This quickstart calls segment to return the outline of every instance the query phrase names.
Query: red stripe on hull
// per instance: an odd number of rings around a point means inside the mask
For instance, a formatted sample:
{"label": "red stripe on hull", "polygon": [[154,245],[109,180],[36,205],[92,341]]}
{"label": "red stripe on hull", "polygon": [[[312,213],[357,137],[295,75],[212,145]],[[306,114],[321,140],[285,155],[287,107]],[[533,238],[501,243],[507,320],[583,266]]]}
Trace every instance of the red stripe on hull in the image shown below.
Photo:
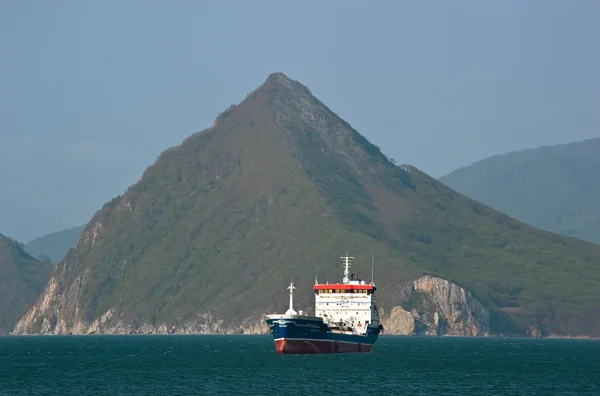
{"label": "red stripe on hull", "polygon": [[314,340],[284,339],[279,339],[274,341],[276,352],[280,354],[313,354],[336,353],[366,352],[370,352],[373,346],[369,344],[350,343],[334,341]]}

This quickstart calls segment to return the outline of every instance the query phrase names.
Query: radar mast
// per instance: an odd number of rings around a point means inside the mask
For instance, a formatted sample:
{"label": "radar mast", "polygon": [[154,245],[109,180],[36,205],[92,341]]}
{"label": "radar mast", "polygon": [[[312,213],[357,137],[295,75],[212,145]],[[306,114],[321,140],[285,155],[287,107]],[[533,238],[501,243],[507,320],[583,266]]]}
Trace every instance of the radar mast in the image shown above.
{"label": "radar mast", "polygon": [[354,257],[348,256],[347,252],[345,256],[341,256],[340,258],[344,260],[344,272],[343,283],[345,284],[349,283],[349,269],[351,265],[351,259],[355,258]]}

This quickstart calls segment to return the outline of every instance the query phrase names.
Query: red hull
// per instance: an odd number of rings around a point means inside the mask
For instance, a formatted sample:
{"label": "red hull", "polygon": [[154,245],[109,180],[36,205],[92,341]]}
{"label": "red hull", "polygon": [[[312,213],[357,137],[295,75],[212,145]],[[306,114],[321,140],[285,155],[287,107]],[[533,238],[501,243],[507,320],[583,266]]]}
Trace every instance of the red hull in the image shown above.
{"label": "red hull", "polygon": [[369,344],[352,343],[329,340],[288,339],[283,338],[274,341],[277,354],[313,354],[336,353],[366,352],[370,352],[373,346]]}

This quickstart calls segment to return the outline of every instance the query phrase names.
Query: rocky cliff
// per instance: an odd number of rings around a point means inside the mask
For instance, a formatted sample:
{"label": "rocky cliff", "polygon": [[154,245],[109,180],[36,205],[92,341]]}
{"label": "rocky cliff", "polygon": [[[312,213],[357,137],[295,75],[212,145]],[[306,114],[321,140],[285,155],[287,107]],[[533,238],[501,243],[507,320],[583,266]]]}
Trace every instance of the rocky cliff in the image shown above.
{"label": "rocky cliff", "polygon": [[484,336],[490,334],[490,313],[470,292],[446,280],[429,276],[423,276],[403,288],[401,295],[401,305],[394,306],[389,314],[384,316],[382,320],[386,334],[413,335],[442,335],[465,336]]}

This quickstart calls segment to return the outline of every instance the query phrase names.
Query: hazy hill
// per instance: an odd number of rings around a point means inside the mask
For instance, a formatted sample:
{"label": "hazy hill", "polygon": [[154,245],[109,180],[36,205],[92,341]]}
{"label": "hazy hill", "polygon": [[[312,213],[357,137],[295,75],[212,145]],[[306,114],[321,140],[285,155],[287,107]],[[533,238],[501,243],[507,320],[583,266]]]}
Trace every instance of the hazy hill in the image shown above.
{"label": "hazy hill", "polygon": [[454,171],[439,179],[444,183],[464,194],[533,226],[558,233],[573,236],[600,244],[600,138],[579,142],[519,151],[487,158],[471,165]]}
{"label": "hazy hill", "polygon": [[[376,260],[375,275],[385,313],[406,299],[407,283],[424,274],[439,276],[469,289],[490,311],[492,332],[516,331],[525,334],[599,335],[600,328],[600,246],[537,230],[459,194],[411,166],[396,167],[378,149],[311,94],[306,87],[276,72],[239,104],[220,114],[211,128],[192,135],[179,146],[164,151],[136,184],[101,208],[83,230],[75,246],[57,266],[43,294],[15,328],[18,333],[156,332],[187,331],[191,322],[205,331],[242,326],[245,331],[261,322],[262,313],[285,309],[287,283],[292,276],[298,286],[296,301],[300,308],[310,309],[313,299],[311,288],[318,267],[320,281],[341,279],[340,255],[347,252],[356,256],[354,271],[369,274],[372,254]],[[434,304],[445,304],[449,298],[465,297],[459,289],[449,286],[435,293]],[[436,284],[425,280],[416,286],[436,289]]]}
{"label": "hazy hill", "polygon": [[71,247],[73,247],[83,227],[84,226],[79,226],[48,234],[44,236],[36,238],[26,243],[24,248],[27,253],[34,257],[41,258],[45,257],[49,258],[52,263],[56,263],[63,258]]}
{"label": "hazy hill", "polygon": [[51,268],[47,264],[33,258],[23,251],[19,244],[0,233],[0,334],[10,332],[18,320],[35,301],[44,288],[50,276]]}

